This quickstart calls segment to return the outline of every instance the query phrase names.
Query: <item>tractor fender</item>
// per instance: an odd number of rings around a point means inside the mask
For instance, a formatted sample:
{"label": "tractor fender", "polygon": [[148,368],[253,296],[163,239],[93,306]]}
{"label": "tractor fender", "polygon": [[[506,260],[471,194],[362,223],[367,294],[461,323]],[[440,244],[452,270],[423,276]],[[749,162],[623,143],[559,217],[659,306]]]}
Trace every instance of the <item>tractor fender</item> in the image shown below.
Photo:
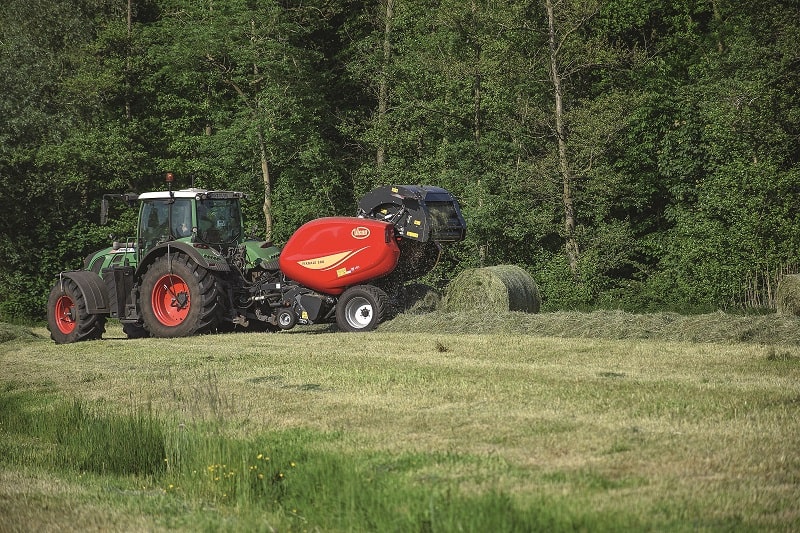
{"label": "tractor fender", "polygon": [[87,270],[81,270],[79,271],[67,271],[59,274],[59,279],[68,278],[75,282],[82,294],[89,314],[110,314],[108,293],[107,288],[101,277],[93,271]]}
{"label": "tractor fender", "polygon": [[150,250],[137,266],[137,278],[141,276],[146,270],[157,258],[170,253],[178,252],[183,253],[198,265],[208,270],[222,272],[226,272],[230,271],[230,267],[224,256],[212,248],[203,245],[203,247],[196,247],[193,243],[189,243],[180,241],[170,241],[159,245]]}

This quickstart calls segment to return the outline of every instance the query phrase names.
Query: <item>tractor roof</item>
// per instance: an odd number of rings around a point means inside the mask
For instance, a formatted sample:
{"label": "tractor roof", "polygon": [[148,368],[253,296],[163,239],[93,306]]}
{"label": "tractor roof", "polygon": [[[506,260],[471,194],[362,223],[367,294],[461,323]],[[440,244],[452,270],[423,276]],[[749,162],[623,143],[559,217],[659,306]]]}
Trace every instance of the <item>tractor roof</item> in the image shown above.
{"label": "tractor roof", "polygon": [[242,192],[226,191],[211,191],[204,189],[192,188],[171,191],[166,191],[148,192],[138,195],[139,200],[161,199],[178,198],[194,198],[199,199],[214,198],[218,199],[233,198],[241,198],[245,196]]}

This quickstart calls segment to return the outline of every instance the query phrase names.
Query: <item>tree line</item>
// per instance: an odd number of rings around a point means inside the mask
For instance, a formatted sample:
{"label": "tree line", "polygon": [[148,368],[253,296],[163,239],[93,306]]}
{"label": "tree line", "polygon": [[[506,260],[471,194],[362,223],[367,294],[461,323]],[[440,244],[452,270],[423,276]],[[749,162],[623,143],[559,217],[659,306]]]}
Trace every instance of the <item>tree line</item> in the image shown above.
{"label": "tree line", "polygon": [[459,197],[468,225],[468,240],[447,250],[434,275],[442,281],[466,267],[510,263],[526,266],[540,285],[545,309],[616,307],[636,311],[771,308],[778,278],[800,266],[800,10],[798,0],[330,0],[4,0],[0,12],[0,319],[42,318],[48,289],[58,271],[80,267],[83,256],[107,245],[109,234],[130,235],[136,213],[121,209],[108,227],[99,225],[99,201],[106,192],[162,190],[164,173],[173,171],[180,185],[241,190],[249,194],[244,210],[263,236],[281,244],[303,222],[320,216],[355,213],[357,198],[380,184],[423,183],[445,187]]}

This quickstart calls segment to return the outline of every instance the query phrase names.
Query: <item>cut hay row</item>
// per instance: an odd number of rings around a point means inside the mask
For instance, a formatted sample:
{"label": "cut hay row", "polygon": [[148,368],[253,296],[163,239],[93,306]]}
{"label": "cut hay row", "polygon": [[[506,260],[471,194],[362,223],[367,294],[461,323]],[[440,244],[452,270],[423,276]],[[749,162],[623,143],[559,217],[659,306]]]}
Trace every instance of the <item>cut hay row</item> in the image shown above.
{"label": "cut hay row", "polygon": [[18,340],[28,341],[29,340],[35,340],[40,337],[36,335],[28,328],[23,326],[19,326],[6,323],[0,322],[0,343],[8,342]]}
{"label": "cut hay row", "polygon": [[429,313],[435,311],[439,308],[441,300],[441,295],[434,288],[422,283],[413,283],[404,287],[403,294],[402,311],[411,314]]}
{"label": "cut hay row", "polygon": [[454,312],[476,310],[495,312],[518,311],[528,313],[536,313],[540,310],[541,300],[536,283],[527,271],[517,265],[499,265],[489,267],[464,270],[450,282],[440,308],[446,312]]}
{"label": "cut hay row", "polygon": [[440,312],[412,315],[402,314],[380,326],[379,331],[413,331],[449,334],[492,334],[531,335],[547,337],[620,339],[641,339],[680,342],[715,343],[744,343],[800,346],[800,320],[795,317],[776,315],[733,315],[721,312],[698,315],[682,315],[675,313],[634,314],[621,311],[600,310],[591,312],[576,312],[564,311],[535,314],[517,312],[487,313],[481,311],[459,312]]}
{"label": "cut hay row", "polygon": [[[381,324],[378,332],[400,332],[415,331],[420,333],[529,335],[547,337],[608,339],[612,340],[635,339],[676,342],[713,343],[743,343],[769,345],[800,346],[800,317],[774,314],[760,315],[734,315],[720,312],[697,315],[683,315],[668,312],[641,314],[610,310],[600,310],[589,312],[563,311],[534,314],[510,311],[487,313],[480,310],[453,312],[432,311],[430,307],[435,307],[436,293],[429,288],[422,293],[423,298],[408,310]],[[0,323],[0,344],[11,341],[46,341],[46,331],[34,333],[29,328]],[[318,326],[296,328],[291,334],[304,335]],[[107,333],[106,338],[115,338]]]}

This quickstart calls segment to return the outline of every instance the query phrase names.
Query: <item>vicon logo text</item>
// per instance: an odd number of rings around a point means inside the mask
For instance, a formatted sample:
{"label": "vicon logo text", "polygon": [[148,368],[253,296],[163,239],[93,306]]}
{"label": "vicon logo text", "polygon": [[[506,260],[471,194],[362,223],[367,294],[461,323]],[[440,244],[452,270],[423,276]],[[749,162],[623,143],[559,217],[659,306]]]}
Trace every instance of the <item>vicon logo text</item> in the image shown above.
{"label": "vicon logo text", "polygon": [[352,237],[358,239],[365,239],[370,236],[370,231],[368,228],[361,226],[354,228],[351,232]]}

